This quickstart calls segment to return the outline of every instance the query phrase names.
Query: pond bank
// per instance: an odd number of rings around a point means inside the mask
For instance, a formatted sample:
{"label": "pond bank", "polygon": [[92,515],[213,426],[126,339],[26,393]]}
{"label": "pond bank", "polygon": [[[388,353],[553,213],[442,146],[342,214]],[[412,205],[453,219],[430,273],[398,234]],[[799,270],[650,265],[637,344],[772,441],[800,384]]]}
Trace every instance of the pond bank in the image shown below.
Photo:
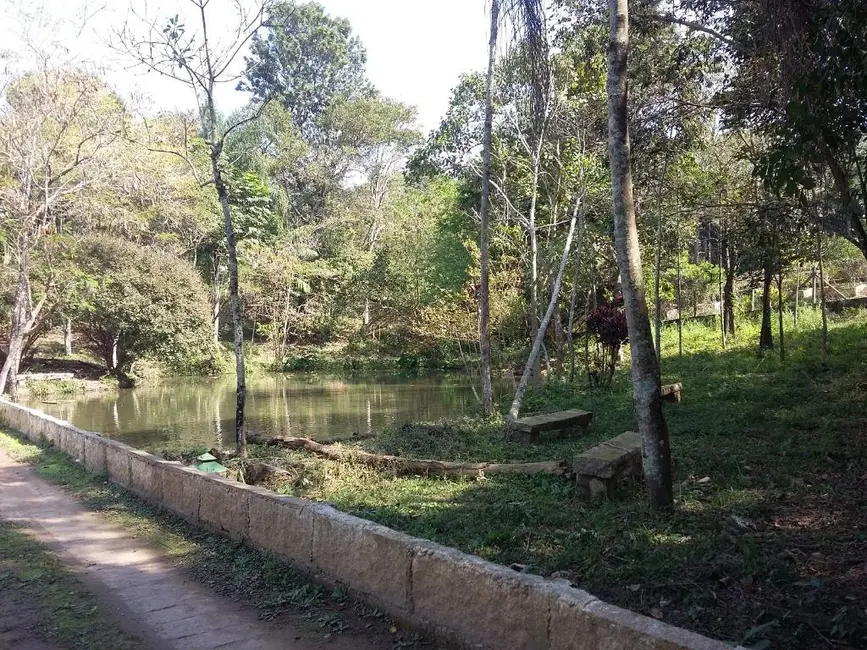
{"label": "pond bank", "polygon": [[7,424],[27,432],[28,436],[56,444],[92,471],[108,471],[109,478],[155,504],[159,504],[191,522],[236,540],[275,552],[322,583],[345,588],[413,626],[433,633],[439,638],[462,646],[558,649],[601,647],[621,648],[644,647],[650,650],[723,650],[723,644],[604,603],[564,582],[552,581],[516,571],[337,512],[331,507],[278,496],[274,493],[197,472],[87,432],[83,432],[44,414],[0,401],[0,411]]}

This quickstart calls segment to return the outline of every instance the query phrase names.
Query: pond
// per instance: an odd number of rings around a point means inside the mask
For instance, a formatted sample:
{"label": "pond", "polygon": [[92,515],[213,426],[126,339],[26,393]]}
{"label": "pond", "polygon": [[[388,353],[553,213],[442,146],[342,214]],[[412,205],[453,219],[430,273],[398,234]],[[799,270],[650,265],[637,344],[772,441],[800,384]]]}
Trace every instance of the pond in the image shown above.
{"label": "pond", "polygon": [[[374,434],[390,424],[458,417],[477,408],[472,386],[466,375],[437,374],[412,377],[341,378],[317,375],[270,375],[249,377],[246,412],[248,432],[252,434],[306,437],[317,439],[349,438],[354,434]],[[75,398],[31,398],[23,403],[70,422],[80,428],[101,433],[136,447],[155,451],[214,446],[220,439],[226,447],[234,444],[234,379],[230,377],[173,379],[135,389],[101,394],[88,394]]]}

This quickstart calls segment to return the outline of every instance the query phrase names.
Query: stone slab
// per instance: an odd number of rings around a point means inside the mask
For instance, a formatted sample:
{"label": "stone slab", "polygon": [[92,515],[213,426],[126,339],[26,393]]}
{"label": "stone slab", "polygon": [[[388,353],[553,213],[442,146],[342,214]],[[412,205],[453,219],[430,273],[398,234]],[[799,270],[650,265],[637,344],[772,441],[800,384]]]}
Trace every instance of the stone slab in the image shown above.
{"label": "stone slab", "polygon": [[641,439],[639,434],[635,432],[627,432],[604,442],[576,456],[573,463],[573,471],[577,475],[602,479],[609,479],[625,475],[641,475]]}
{"label": "stone slab", "polygon": [[547,647],[548,612],[555,596],[551,589],[554,584],[540,577],[516,572],[455,550],[430,543],[420,542],[413,561],[412,594],[415,615],[430,629],[432,628],[451,641],[457,641],[472,647],[541,649]]}
{"label": "stone slab", "polygon": [[667,624],[608,604],[577,590],[570,590],[582,595],[563,594],[552,604],[550,620],[549,650],[732,650],[732,646]]}
{"label": "stone slab", "polygon": [[574,429],[580,427],[585,428],[589,426],[593,417],[592,413],[580,410],[568,410],[559,412],[528,417],[519,419],[512,423],[511,427],[513,431],[522,433],[535,434],[546,431]]}
{"label": "stone slab", "polygon": [[199,524],[199,511],[201,495],[201,484],[205,477],[196,469],[165,461],[158,466],[159,479],[162,485],[162,504],[165,508],[193,524]]}
{"label": "stone slab", "polygon": [[315,507],[308,501],[280,495],[264,490],[250,491],[249,500],[249,525],[248,540],[256,546],[270,551],[302,570],[311,570],[314,520],[316,516]]}
{"label": "stone slab", "polygon": [[60,449],[71,457],[83,462],[85,455],[85,447],[84,432],[68,425],[62,427],[60,441]]}
{"label": "stone slab", "polygon": [[130,449],[129,453],[130,471],[130,490],[152,503],[158,504],[162,502],[162,477],[159,468],[162,459],[140,450]]}
{"label": "stone slab", "polygon": [[365,520],[342,513],[328,506],[315,506],[312,552],[312,562],[321,571],[328,574],[329,578],[373,599],[391,611],[411,611],[411,580],[415,538]]}
{"label": "stone slab", "polygon": [[106,446],[103,438],[95,434],[87,433],[84,436],[84,463],[87,470],[98,474],[106,472]]}
{"label": "stone slab", "polygon": [[248,512],[249,496],[249,489],[246,485],[211,475],[203,475],[200,484],[200,501],[198,517],[201,524],[212,531],[237,540],[241,540],[247,537],[249,516]]}
{"label": "stone slab", "polygon": [[106,457],[106,467],[110,480],[114,483],[126,488],[130,488],[132,484],[130,472],[130,454],[131,448],[121,443],[111,440],[105,439]]}

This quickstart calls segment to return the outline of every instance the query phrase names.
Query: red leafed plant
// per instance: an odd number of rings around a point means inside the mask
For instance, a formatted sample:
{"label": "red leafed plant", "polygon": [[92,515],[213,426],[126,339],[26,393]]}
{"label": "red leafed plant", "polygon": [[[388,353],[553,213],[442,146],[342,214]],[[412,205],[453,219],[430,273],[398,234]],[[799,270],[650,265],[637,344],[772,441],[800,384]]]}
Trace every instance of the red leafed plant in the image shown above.
{"label": "red leafed plant", "polygon": [[588,362],[587,369],[590,381],[596,385],[609,384],[613,378],[622,345],[628,340],[628,333],[626,317],[623,307],[623,298],[617,294],[612,300],[597,307],[588,317],[586,325],[588,333],[594,336],[596,340],[596,354],[592,364]]}

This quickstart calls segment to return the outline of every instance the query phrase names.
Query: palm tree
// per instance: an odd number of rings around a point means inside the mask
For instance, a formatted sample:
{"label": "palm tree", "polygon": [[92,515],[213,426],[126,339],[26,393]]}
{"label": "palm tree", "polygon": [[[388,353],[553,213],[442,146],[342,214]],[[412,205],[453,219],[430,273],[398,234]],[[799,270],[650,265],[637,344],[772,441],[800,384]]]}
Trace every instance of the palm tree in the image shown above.
{"label": "palm tree", "polygon": [[670,451],[667,426],[662,407],[659,361],[654,346],[644,287],[632,184],[630,140],[628,125],[628,88],[627,84],[629,41],[628,0],[609,0],[610,18],[610,42],[608,56],[608,105],[609,155],[611,171],[616,254],[620,271],[631,353],[631,364],[634,407],[642,440],[643,471],[652,507],[662,510],[670,508],[673,503]]}
{"label": "palm tree", "polygon": [[[483,408],[486,415],[493,414],[492,366],[490,336],[489,240],[490,187],[494,89],[494,76],[501,19],[509,19],[515,27],[515,32],[526,47],[533,72],[533,87],[539,87],[543,76],[540,72],[548,62],[544,47],[545,37],[545,26],[543,0],[491,0],[490,13],[491,18],[488,68],[486,82],[485,116],[483,136],[481,204],[480,209],[480,281],[479,304],[479,334]],[[541,91],[538,95],[541,100]]]}

